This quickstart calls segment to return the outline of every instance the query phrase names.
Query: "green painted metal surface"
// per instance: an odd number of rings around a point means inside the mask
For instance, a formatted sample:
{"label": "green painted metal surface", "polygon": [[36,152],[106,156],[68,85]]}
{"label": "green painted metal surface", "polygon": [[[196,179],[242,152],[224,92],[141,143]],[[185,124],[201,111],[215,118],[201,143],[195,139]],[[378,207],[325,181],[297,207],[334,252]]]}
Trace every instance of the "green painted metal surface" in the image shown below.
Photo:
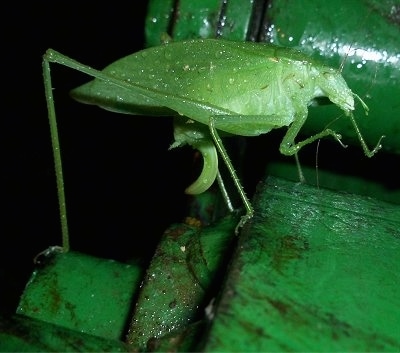
{"label": "green painted metal surface", "polygon": [[232,0],[228,1],[220,2],[221,6],[222,17],[218,25],[216,36],[221,37],[228,38],[232,40],[242,40],[248,37],[252,19],[253,14],[254,0]]}
{"label": "green painted metal surface", "polygon": [[199,37],[203,38],[222,37],[239,40],[244,40],[248,35],[253,13],[254,0],[240,0],[222,1],[218,0],[188,1],[180,1],[179,3],[172,1],[154,0],[149,2],[148,14],[146,20],[146,41],[148,46],[152,46],[159,45],[162,41],[163,37],[167,34],[175,40],[180,40]]}
{"label": "green painted metal surface", "polygon": [[147,46],[153,46],[158,45],[162,42],[162,38],[166,35],[164,34],[169,34],[169,29],[170,23],[174,17],[174,4],[175,0],[165,0],[163,1],[149,1],[148,4],[146,21],[145,26],[145,31]]}
{"label": "green painted metal surface", "polygon": [[178,8],[175,8],[176,17],[175,18],[175,22],[172,30],[171,37],[175,40],[181,40],[187,38],[192,38],[199,35],[201,37],[211,37],[215,36],[215,27],[216,29],[221,3],[217,0],[205,0],[201,1],[187,1],[179,2]]}
{"label": "green painted metal surface", "polygon": [[0,351],[3,352],[127,352],[130,348],[121,341],[104,338],[83,333],[76,330],[69,330],[67,328],[30,318],[17,315],[11,318],[0,317]]}
{"label": "green painted metal surface", "polygon": [[18,314],[81,332],[106,338],[118,340],[123,338],[124,331],[129,319],[131,302],[140,283],[142,271],[138,266],[119,263],[115,261],[92,257],[87,255],[71,251],[67,253],[55,253],[44,259],[44,265],[37,268],[33,273],[22,296],[17,310]]}
{"label": "green painted metal surface", "polygon": [[178,331],[176,331],[158,338],[151,339],[148,343],[147,347],[149,352],[191,352],[195,351],[194,347],[198,346],[198,343],[202,341],[205,324],[205,321],[198,321],[194,323],[189,324]]}
{"label": "green painted metal surface", "polygon": [[146,38],[147,46],[151,46],[158,45],[162,42],[162,38],[167,34],[174,40],[181,40],[191,38],[206,38],[221,37],[239,40],[245,40],[249,35],[249,29],[253,14],[254,0],[240,0],[224,1],[218,0],[169,2],[161,0],[153,0],[149,2],[148,13],[146,20]]}
{"label": "green painted metal surface", "polygon": [[[135,307],[127,338],[127,342],[135,347],[139,347],[143,349],[152,345],[158,346],[158,339],[167,336],[181,342],[175,338],[187,333],[188,325],[194,323],[203,318],[205,309],[214,294],[219,288],[225,268],[224,264],[229,256],[235,227],[239,218],[232,216],[227,216],[217,223],[203,229],[192,225],[182,224],[173,225],[165,233],[158,246],[152,261],[146,273]],[[189,328],[189,332],[194,331]]]}
{"label": "green painted metal surface", "polygon": [[[362,172],[366,173],[364,179],[361,172],[355,175],[345,174],[341,174],[337,172],[323,169],[317,171],[316,167],[301,166],[308,185],[342,191],[366,196],[375,197],[383,201],[400,204],[400,187],[395,179],[398,172],[395,171],[397,165],[390,166],[390,159],[386,166],[389,172],[393,169],[393,180],[388,184],[378,182],[369,177],[375,174],[375,164],[373,163]],[[296,166],[290,163],[281,162],[277,163],[272,162],[268,166],[266,175],[281,176],[289,180],[296,182],[298,181],[298,171]],[[330,163],[324,156],[323,163]],[[350,160],[356,161],[356,157],[350,157]],[[395,164],[399,162],[393,158]],[[329,157],[331,162],[333,157]]]}
{"label": "green painted metal surface", "polygon": [[203,351],[400,351],[400,206],[347,193],[337,193],[270,177],[260,189],[255,201],[255,217],[241,234],[238,246],[228,273],[227,281],[222,291]]}

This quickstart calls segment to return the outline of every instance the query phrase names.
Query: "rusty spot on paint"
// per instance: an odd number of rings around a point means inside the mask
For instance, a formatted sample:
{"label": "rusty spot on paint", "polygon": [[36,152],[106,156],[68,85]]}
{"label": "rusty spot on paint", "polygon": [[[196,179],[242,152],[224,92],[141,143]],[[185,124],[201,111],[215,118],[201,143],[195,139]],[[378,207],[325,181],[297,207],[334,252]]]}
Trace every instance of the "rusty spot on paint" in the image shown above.
{"label": "rusty spot on paint", "polygon": [[173,239],[177,239],[188,231],[188,226],[184,224],[178,224],[178,225],[171,227],[165,232],[165,236]]}
{"label": "rusty spot on paint", "polygon": [[291,261],[301,259],[304,257],[304,253],[309,249],[309,244],[305,238],[291,235],[286,235],[278,240],[273,256],[272,260],[272,264],[275,269],[280,272],[283,272],[287,264]]}
{"label": "rusty spot on paint", "polygon": [[272,299],[271,298],[267,298],[268,302],[276,309],[278,310],[278,311],[281,315],[285,315],[288,313],[289,309],[289,305],[288,305],[281,301]]}
{"label": "rusty spot on paint", "polygon": [[200,220],[196,218],[192,217],[186,217],[184,221],[184,223],[190,226],[196,227],[197,228],[201,228],[202,224]]}

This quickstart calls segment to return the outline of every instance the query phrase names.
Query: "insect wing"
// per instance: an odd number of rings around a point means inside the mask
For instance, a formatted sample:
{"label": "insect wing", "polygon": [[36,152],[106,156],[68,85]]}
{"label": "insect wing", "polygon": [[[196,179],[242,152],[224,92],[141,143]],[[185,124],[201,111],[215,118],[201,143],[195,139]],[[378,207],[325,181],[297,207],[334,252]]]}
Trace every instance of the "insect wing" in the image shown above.
{"label": "insect wing", "polygon": [[[290,124],[291,120],[283,121],[280,115],[285,113],[268,110],[265,98],[271,98],[268,92],[278,66],[285,65],[285,60],[304,59],[304,55],[297,59],[298,52],[269,45],[246,42],[233,42],[222,40],[194,40],[183,42],[177,42],[147,49],[118,60],[104,69],[103,73],[120,80],[123,85],[119,86],[112,82],[97,78],[71,92],[72,96],[81,102],[98,105],[106,109],[123,113],[134,114],[169,115],[182,115],[207,125],[210,117],[225,117],[219,122],[216,118],[216,127],[224,131],[241,135],[256,135],[267,132],[272,128]],[[250,119],[248,125],[241,122],[245,119]],[[237,116],[237,124],[231,122]]]}

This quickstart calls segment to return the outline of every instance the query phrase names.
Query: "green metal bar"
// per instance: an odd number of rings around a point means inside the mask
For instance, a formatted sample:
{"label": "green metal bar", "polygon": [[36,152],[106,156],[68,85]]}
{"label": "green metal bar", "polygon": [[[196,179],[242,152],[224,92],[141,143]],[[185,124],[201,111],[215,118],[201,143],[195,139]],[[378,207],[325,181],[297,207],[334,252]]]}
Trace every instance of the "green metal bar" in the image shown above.
{"label": "green metal bar", "polygon": [[233,40],[244,40],[248,37],[250,25],[252,17],[253,8],[254,0],[232,0],[224,2],[225,6],[224,10],[225,10],[220,21],[221,23],[220,28],[218,29],[217,36]]}
{"label": "green metal bar", "polygon": [[[239,218],[232,216],[227,216],[212,226],[203,228],[186,224],[179,224],[171,226],[165,233],[146,272],[130,325],[127,341],[130,345],[144,349],[149,349],[150,344],[158,346],[165,336],[170,337],[179,337],[186,334],[186,330],[193,331],[188,325],[195,323],[203,318],[205,309],[214,294],[219,288],[225,269],[224,265],[230,256],[231,245],[234,238],[234,230]],[[196,336],[201,326],[192,335]],[[184,345],[194,345],[193,341]]]}
{"label": "green metal bar", "polygon": [[71,251],[67,253],[50,253],[39,260],[41,263],[33,273],[25,289],[18,306],[17,314],[32,318],[80,332],[121,341],[124,337],[124,330],[129,319],[131,301],[139,287],[143,271],[137,266],[119,263],[115,261],[102,259]]}
{"label": "green metal bar", "polygon": [[11,318],[0,317],[0,351],[3,352],[125,352],[129,351],[128,346],[121,341],[108,339],[79,332],[75,330],[70,330],[63,327],[51,324],[38,320],[17,315]]}
{"label": "green metal bar", "polygon": [[215,37],[218,24],[219,16],[221,9],[221,1],[217,0],[205,0],[201,1],[179,1],[178,3],[179,7],[175,9],[175,13],[180,14],[174,18],[174,21],[171,25],[171,37],[175,40],[180,40],[198,37],[206,38],[211,37]]}
{"label": "green metal bar", "polygon": [[154,1],[154,0],[148,2],[147,14],[145,22],[145,30],[146,42],[147,46],[154,46],[158,45],[162,43],[162,39],[166,34],[170,35],[169,30],[171,21],[174,21],[174,6],[175,0],[168,0]]}
{"label": "green metal bar", "polygon": [[210,330],[199,349],[207,352],[228,351],[397,351],[400,346],[400,260],[400,206],[352,194],[342,194],[270,177],[260,188],[255,201],[255,216],[242,233],[228,272],[227,282],[221,292],[220,302],[216,303],[215,317],[210,323]]}

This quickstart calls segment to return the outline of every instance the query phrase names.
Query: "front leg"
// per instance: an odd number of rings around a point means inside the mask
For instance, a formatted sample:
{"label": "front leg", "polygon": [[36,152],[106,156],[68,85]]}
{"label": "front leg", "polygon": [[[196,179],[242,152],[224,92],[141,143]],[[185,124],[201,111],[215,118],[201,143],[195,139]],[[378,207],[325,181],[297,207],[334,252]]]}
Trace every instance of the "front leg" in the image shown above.
{"label": "front leg", "polygon": [[285,155],[292,155],[297,153],[302,147],[315,141],[325,136],[332,135],[344,148],[348,147],[342,143],[341,139],[341,135],[330,129],[326,129],[300,142],[295,143],[295,139],[306,120],[308,115],[306,110],[295,115],[295,119],[289,127],[280,145],[280,152]]}

